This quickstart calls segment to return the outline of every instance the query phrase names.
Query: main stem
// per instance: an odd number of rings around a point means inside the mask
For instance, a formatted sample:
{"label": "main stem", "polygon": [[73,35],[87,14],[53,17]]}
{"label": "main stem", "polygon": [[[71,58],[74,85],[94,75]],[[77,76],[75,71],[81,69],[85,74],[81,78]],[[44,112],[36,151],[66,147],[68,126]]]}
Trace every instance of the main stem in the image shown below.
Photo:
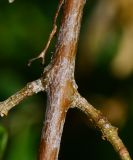
{"label": "main stem", "polygon": [[[65,119],[67,111],[70,107],[77,107],[87,114],[87,115],[99,129],[102,133],[104,137],[112,144],[114,148],[118,153],[121,159],[122,160],[132,160],[127,150],[122,141],[119,137],[116,128],[112,126],[104,116],[84,99],[78,92],[74,79],[75,59],[78,37],[79,33],[82,14],[83,7],[85,3],[85,0],[65,0],[64,10],[63,11],[63,15],[61,23],[61,26],[58,37],[58,41],[57,41],[55,54],[51,62],[45,70],[41,78],[35,81],[29,83],[21,90],[4,101],[0,103],[0,115],[3,116],[7,114],[9,110],[19,103],[25,98],[41,91],[47,91],[48,96],[48,100],[46,116],[44,128],[42,132],[39,156],[39,160],[55,160],[58,158],[58,154],[60,146],[61,137]],[[59,9],[64,1],[64,0],[59,0]],[[57,10],[56,14],[55,19],[56,20],[59,10]]]}
{"label": "main stem", "polygon": [[62,20],[61,21],[61,25],[56,46],[56,50],[53,58],[48,68],[49,68],[47,72],[44,72],[44,77],[48,76],[48,81],[47,92],[48,96],[47,109],[45,119],[44,126],[41,139],[39,154],[39,160],[55,160],[58,158],[58,154],[60,146],[61,137],[67,111],[69,108],[72,101],[72,98],[76,89],[75,81],[74,80],[75,58],[78,39],[81,21],[82,13],[85,2],[85,0],[65,0],[65,4],[64,4]]}

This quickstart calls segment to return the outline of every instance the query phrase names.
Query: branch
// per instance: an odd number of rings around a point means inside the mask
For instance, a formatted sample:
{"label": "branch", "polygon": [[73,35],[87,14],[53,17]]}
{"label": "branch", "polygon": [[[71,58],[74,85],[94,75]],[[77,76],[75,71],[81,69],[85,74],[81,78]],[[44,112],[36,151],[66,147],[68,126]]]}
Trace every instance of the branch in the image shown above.
{"label": "branch", "polygon": [[[51,61],[51,62],[44,71],[44,72],[41,78],[35,81],[29,83],[21,90],[3,102],[0,103],[0,112],[1,116],[7,115],[8,111],[27,97],[42,91],[46,90],[48,97],[47,109],[45,119],[44,127],[42,131],[42,135],[41,140],[39,154],[39,160],[57,160],[58,156],[64,123],[68,109],[72,106],[76,106],[89,116],[95,124],[103,134],[103,137],[107,139],[113,146],[116,151],[117,151],[119,155],[122,160],[131,160],[130,156],[126,148],[117,133],[117,128],[113,127],[103,115],[91,105],[83,98],[79,94],[77,91],[77,87],[74,79],[75,61],[76,51],[80,28],[83,9],[86,0],[66,0],[64,6],[62,19],[54,56]],[[45,53],[56,31],[56,20],[58,16],[59,12],[64,0],[60,0],[58,8],[56,13],[52,33],[51,31],[50,37],[46,46],[43,53],[39,54],[41,55],[34,59],[40,58],[44,59]]]}
{"label": "branch", "polygon": [[42,85],[41,79],[37,79],[39,80],[36,80],[27,84],[25,87],[10,97],[6,100],[2,102],[0,102],[0,114],[3,118],[3,116],[8,114],[9,110],[11,109],[18,104],[23,100],[28,97],[33,95],[41,91],[45,90],[45,88],[44,84]]}
{"label": "branch", "polygon": [[54,19],[53,28],[50,34],[46,45],[41,53],[36,57],[29,60],[28,66],[30,66],[32,62],[38,59],[42,59],[42,64],[44,64],[45,60],[45,55],[53,38],[57,30],[57,26],[56,22],[57,24],[57,19],[61,8],[64,2],[64,0],[59,0],[58,8],[57,9]]}
{"label": "branch", "polygon": [[67,110],[69,109],[71,103],[71,99],[76,89],[74,78],[75,60],[77,45],[79,33],[81,22],[82,13],[85,2],[85,0],[66,0],[64,6],[63,12],[63,16],[61,21],[61,25],[56,46],[56,50],[53,58],[50,65],[49,72],[48,70],[46,74],[45,72],[44,78],[46,75],[48,78],[48,88],[47,86],[48,100],[47,109],[45,118],[44,129],[43,127],[39,154],[39,160],[54,160],[58,159],[58,155],[59,151],[61,138],[65,119]]}
{"label": "branch", "polygon": [[121,159],[122,160],[131,160],[131,158],[128,152],[121,139],[119,138],[118,133],[118,129],[110,124],[108,120],[103,116],[101,112],[96,109],[90,104],[88,103],[86,99],[82,97],[78,94],[77,93],[74,97],[74,100],[72,105],[77,107],[85,113],[86,113],[86,114],[94,123],[99,129],[102,133],[103,134],[103,138],[108,140],[113,146],[116,151],[116,153],[117,151],[119,155]]}

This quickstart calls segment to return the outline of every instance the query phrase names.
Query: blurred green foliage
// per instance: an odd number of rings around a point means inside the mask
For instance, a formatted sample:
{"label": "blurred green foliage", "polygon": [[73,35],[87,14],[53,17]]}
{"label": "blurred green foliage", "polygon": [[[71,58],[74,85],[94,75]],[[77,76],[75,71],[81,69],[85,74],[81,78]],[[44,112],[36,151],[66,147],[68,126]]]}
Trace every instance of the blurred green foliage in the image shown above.
{"label": "blurred green foliage", "polygon": [[[36,56],[40,53],[47,41],[48,36],[51,30],[53,17],[57,6],[58,1],[46,0],[28,0],[30,1],[22,0],[16,0],[13,4],[9,4],[7,0],[1,0],[0,3],[0,101],[2,101],[23,87],[26,83],[39,77],[43,70],[39,60],[33,63],[31,67],[27,67],[28,60]],[[111,72],[109,68],[109,64],[115,56],[121,37],[121,33],[119,29],[115,32],[108,34],[107,38],[98,52],[94,64],[86,64],[86,57],[83,53],[82,43],[84,43],[84,34],[86,34],[87,23],[90,19],[90,16],[98,2],[99,1],[87,1],[84,12],[84,16],[82,24],[78,54],[75,76],[81,93],[93,104],[97,106],[104,106],[105,102],[110,98],[114,103],[114,97],[117,101],[122,100],[122,111],[124,107],[125,116],[120,119],[124,119],[124,123],[118,122],[118,127],[121,126],[120,135],[126,144],[131,154],[133,155],[133,129],[132,125],[133,117],[133,76],[131,75],[124,79],[116,78]],[[0,119],[0,159],[5,160],[36,160],[38,151],[46,104],[46,95],[40,94],[27,99],[10,112],[8,116]],[[64,160],[77,160],[90,159],[94,160],[98,159],[107,160],[118,159],[117,155],[110,144],[102,140],[99,132],[90,126],[88,120],[83,114],[76,110],[70,110],[68,114],[64,129],[59,159]],[[51,52],[54,52],[54,43],[52,43],[47,56],[45,65],[49,63]],[[82,53],[84,58],[81,57]]]}
{"label": "blurred green foliage", "polygon": [[3,126],[0,126],[0,158],[1,160],[4,154],[5,149],[6,149],[8,137],[8,134],[6,130]]}

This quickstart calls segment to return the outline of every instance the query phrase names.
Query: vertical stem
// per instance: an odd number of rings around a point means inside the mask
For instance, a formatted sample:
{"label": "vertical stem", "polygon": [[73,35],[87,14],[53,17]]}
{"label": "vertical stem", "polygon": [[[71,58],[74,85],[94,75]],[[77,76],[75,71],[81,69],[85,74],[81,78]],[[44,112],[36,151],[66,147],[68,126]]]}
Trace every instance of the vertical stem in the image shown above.
{"label": "vertical stem", "polygon": [[51,65],[50,70],[46,73],[48,78],[48,85],[47,90],[48,98],[48,102],[45,120],[45,124],[42,133],[40,148],[39,155],[39,160],[55,160],[58,158],[58,154],[60,146],[61,137],[63,129],[66,113],[70,105],[72,97],[73,96],[76,89],[74,78],[75,58],[78,39],[81,21],[83,7],[85,3],[85,0],[65,0],[65,2],[63,12],[63,16],[61,21],[61,25],[58,37],[58,41],[57,41],[55,54],[50,65]]}

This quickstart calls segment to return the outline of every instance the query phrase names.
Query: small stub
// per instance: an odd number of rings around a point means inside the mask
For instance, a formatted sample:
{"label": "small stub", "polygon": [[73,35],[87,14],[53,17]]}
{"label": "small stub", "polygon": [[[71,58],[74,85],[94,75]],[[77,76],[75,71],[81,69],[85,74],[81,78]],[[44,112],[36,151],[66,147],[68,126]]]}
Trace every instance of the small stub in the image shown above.
{"label": "small stub", "polygon": [[8,0],[10,4],[11,3],[12,3],[16,0]]}

